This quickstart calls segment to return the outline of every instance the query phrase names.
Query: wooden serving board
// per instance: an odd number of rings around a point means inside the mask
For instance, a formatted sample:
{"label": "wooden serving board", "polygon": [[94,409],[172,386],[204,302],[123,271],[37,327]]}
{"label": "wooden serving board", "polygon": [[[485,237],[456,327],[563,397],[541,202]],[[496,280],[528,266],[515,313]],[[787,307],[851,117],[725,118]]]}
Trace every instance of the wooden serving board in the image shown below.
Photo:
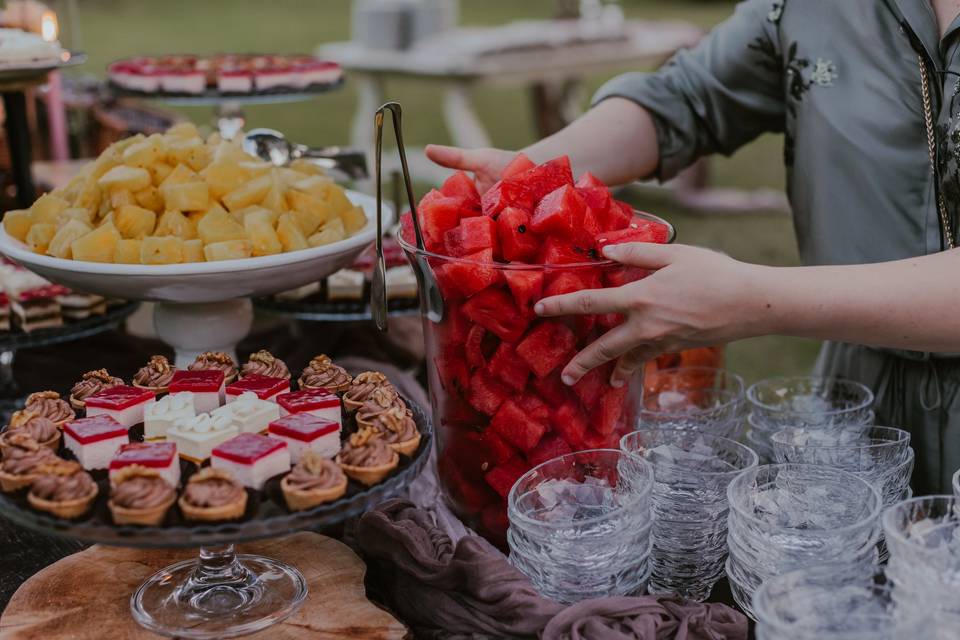
{"label": "wooden serving board", "polygon": [[[195,556],[196,550],[143,550],[96,545],[52,564],[31,577],[17,590],[0,619],[0,640],[135,640],[159,638],[135,624],[129,610],[130,595],[147,577],[167,565]],[[365,565],[349,548],[337,541],[314,533],[302,532],[285,537],[237,546],[238,552],[258,554],[283,561],[299,569],[307,580],[309,591],[307,599],[298,612],[279,624],[247,637],[260,640],[320,640],[338,638],[399,640],[408,636],[406,626],[366,599],[364,584]]]}

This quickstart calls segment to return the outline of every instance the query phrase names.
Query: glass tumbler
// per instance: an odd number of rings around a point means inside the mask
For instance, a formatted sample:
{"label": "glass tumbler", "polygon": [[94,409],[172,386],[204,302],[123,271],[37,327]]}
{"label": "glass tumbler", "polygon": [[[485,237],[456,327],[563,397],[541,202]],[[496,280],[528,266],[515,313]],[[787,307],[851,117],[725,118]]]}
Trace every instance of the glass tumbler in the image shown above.
{"label": "glass tumbler", "polygon": [[644,397],[637,413],[639,429],[662,428],[696,430],[734,439],[739,437],[744,416],[745,400],[744,384],[741,377],[725,370],[708,367],[680,367],[656,371],[654,380],[644,379]]}
{"label": "glass tumbler", "polygon": [[641,457],[650,464],[654,472],[652,549],[651,556],[652,572],[648,589],[652,593],[675,593],[692,600],[703,601],[708,597],[714,584],[722,577],[727,550],[726,540],[728,511],[727,486],[742,471],[758,465],[757,455],[749,448],[728,438],[688,430],[656,429],[637,431],[624,436],[620,444],[622,451]]}
{"label": "glass tumbler", "polygon": [[857,382],[834,378],[804,377],[781,377],[766,379],[756,383],[746,391],[751,413],[756,417],[756,425],[769,431],[776,431],[785,427],[822,427],[867,424],[873,420],[872,407],[875,394],[867,387]]}
{"label": "glass tumbler", "polygon": [[649,563],[653,469],[642,459],[611,448],[567,454],[538,465],[523,475],[511,489],[508,500],[510,562],[530,578],[539,594],[562,603],[571,603],[590,598],[643,593],[649,573]]}

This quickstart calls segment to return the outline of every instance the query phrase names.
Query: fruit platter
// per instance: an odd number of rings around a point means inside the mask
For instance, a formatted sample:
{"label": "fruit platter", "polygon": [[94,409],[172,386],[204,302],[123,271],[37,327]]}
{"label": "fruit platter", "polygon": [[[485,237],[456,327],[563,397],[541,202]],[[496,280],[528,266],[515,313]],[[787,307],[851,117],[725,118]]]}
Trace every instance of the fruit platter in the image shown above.
{"label": "fruit platter", "polygon": [[459,516],[490,539],[502,543],[507,526],[506,497],[513,483],[531,467],[557,456],[584,449],[613,448],[631,424],[630,407],[642,388],[610,386],[611,365],[594,370],[571,388],[560,381],[560,370],[576,352],[623,321],[615,314],[540,320],[532,309],[540,298],[587,289],[618,286],[645,276],[647,272],[603,259],[600,253],[606,244],[625,242],[669,243],[675,235],[671,225],[615,199],[606,186],[588,173],[574,180],[568,158],[561,157],[537,166],[521,153],[504,170],[500,180],[482,195],[468,175],[457,172],[438,189],[427,193],[416,208],[424,247],[417,247],[412,215],[401,216],[400,242],[416,268],[429,268],[430,274],[420,274],[438,285],[443,307],[439,320],[424,314],[431,405],[438,434],[438,469],[447,500]]}

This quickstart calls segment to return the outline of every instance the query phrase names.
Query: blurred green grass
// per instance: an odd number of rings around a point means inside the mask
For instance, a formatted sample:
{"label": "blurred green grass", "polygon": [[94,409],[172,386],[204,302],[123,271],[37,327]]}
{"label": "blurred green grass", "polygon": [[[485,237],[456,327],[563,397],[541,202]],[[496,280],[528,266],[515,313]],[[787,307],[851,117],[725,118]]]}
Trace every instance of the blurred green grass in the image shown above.
{"label": "blurred green grass", "polygon": [[[86,0],[81,4],[80,21],[84,48],[90,56],[84,71],[101,75],[108,61],[125,56],[179,52],[210,53],[225,51],[310,52],[320,43],[350,38],[350,0],[167,0],[159,3],[140,0]],[[637,206],[661,214],[676,225],[682,242],[712,247],[745,261],[781,265],[797,264],[797,254],[789,216],[742,213],[707,215],[688,211],[667,202],[655,194],[632,197]],[[312,144],[340,144],[349,142],[350,126],[356,105],[355,89],[348,83],[346,89],[306,103],[252,107],[247,110],[249,126],[268,126],[284,130],[292,139]],[[817,342],[769,336],[730,345],[729,366],[751,380],[770,375],[808,372],[817,351]],[[731,158],[716,158],[711,167],[711,184],[722,187],[782,189],[784,181],[780,137],[770,135],[749,144]],[[475,97],[478,112],[497,147],[521,148],[535,139],[526,93],[515,88],[478,91]],[[397,81],[388,83],[387,95],[405,104],[405,136],[411,145],[450,141],[446,131],[436,123],[442,122],[439,90],[429,82]],[[714,0],[628,0],[622,3],[628,16],[637,18],[685,20],[707,29],[730,14],[734,3]],[[462,24],[497,24],[516,19],[545,17],[551,13],[552,0],[460,0]],[[212,113],[207,108],[185,108],[180,110],[198,123],[209,123]],[[613,73],[587,78],[588,95]]]}

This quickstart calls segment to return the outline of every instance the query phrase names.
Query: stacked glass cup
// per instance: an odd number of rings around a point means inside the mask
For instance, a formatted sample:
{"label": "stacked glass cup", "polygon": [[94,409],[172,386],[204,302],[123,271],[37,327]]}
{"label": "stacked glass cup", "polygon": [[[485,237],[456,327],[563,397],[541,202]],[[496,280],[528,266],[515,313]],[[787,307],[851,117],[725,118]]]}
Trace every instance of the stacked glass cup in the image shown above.
{"label": "stacked glass cup", "polygon": [[869,575],[877,561],[877,543],[880,535],[879,518],[882,508],[881,497],[873,485],[852,473],[829,467],[801,464],[772,464],[741,472],[728,487],[729,512],[728,537],[729,554],[726,569],[734,599],[752,617],[752,595],[764,580],[796,569],[827,563],[844,575]]}
{"label": "stacked glass cup", "polygon": [[960,501],[960,469],[954,475],[952,480],[953,492],[955,497]]}
{"label": "stacked glass cup", "polygon": [[727,487],[738,474],[757,465],[757,455],[749,448],[731,439],[691,430],[655,429],[634,432],[622,437],[620,444],[622,450],[640,457],[650,464],[654,472],[652,548],[651,557],[652,572],[648,589],[652,593],[675,593],[692,600],[702,601],[707,599],[713,586],[723,575],[727,549],[726,539],[728,510]]}
{"label": "stacked glass cup", "polygon": [[759,454],[762,463],[774,459],[770,437],[786,427],[807,428],[826,428],[873,424],[875,415],[872,409],[874,396],[871,390],[860,383],[834,378],[802,377],[782,377],[763,380],[751,386],[747,391],[747,400],[749,404],[748,427],[745,442]]}
{"label": "stacked glass cup", "polygon": [[540,594],[564,604],[604,596],[642,594],[649,576],[651,518],[652,468],[641,458],[613,449],[598,449],[567,454],[540,464],[521,476],[508,495],[509,528],[507,534],[511,563],[528,576]]}
{"label": "stacked glass cup", "polygon": [[897,606],[892,596],[892,586],[880,571],[875,575],[839,575],[836,566],[820,565],[790,572],[765,580],[753,596],[753,608],[757,621],[756,634],[757,640],[902,640],[906,638],[919,640],[929,638],[933,631],[933,624],[929,616],[921,609]]}
{"label": "stacked glass cup", "polygon": [[742,429],[745,405],[745,387],[742,377],[726,370],[709,367],[695,367],[691,366],[660,370],[644,381],[644,397],[637,414],[637,427],[641,429],[665,428],[672,429],[691,429],[738,440]]}
{"label": "stacked glass cup", "polygon": [[893,597],[898,606],[925,612],[935,623],[936,633],[927,637],[939,640],[956,640],[960,635],[960,498],[946,495],[918,497],[898,503],[884,513],[882,522],[890,557],[886,572],[887,576],[893,583]]}

